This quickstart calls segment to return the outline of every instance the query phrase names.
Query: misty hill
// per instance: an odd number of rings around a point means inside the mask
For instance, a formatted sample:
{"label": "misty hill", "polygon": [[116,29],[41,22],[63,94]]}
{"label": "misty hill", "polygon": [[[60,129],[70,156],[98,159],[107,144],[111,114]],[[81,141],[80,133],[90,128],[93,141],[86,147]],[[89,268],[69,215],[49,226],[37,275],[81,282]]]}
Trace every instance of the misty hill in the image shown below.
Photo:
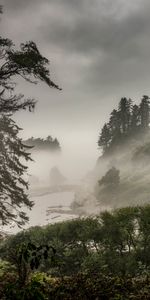
{"label": "misty hill", "polygon": [[[140,205],[146,203],[150,203],[150,126],[149,128],[150,120],[150,110],[149,97],[144,95],[139,105],[134,105],[132,99],[122,98],[119,103],[118,108],[113,110],[107,123],[105,123],[100,133],[98,141],[99,148],[102,154],[98,159],[95,168],[91,174],[90,191],[90,195],[92,189],[93,201],[93,211],[91,208],[91,197],[83,197],[81,202],[81,198],[76,196],[76,206],[80,207],[80,211],[92,213],[97,212],[102,209],[116,208],[129,205],[133,206],[136,205]],[[83,207],[81,209],[81,203]]]}
{"label": "misty hill", "polygon": [[126,146],[128,142],[130,143],[138,140],[142,138],[145,134],[145,133],[149,132],[150,117],[149,110],[150,112],[149,101],[149,96],[144,95],[139,105],[133,103],[132,99],[122,98],[119,103],[118,109],[113,109],[110,115],[109,122],[105,123],[102,129],[99,137],[98,144],[99,148],[103,150],[103,156],[118,150],[121,147],[125,145]]}
{"label": "misty hill", "polygon": [[144,95],[139,105],[134,105],[131,99],[122,98],[118,105],[118,109],[111,112],[109,122],[104,125],[99,138],[98,143],[103,153],[99,159],[96,168],[96,172],[98,180],[96,183],[95,192],[96,197],[100,203],[107,206],[120,207],[126,205],[138,205],[150,202],[150,130],[149,126],[150,122],[150,114],[149,97]]}
{"label": "misty hill", "polygon": [[23,140],[23,144],[25,144],[27,146],[34,147],[30,149],[32,150],[30,151],[52,151],[50,152],[55,151],[60,151],[61,149],[59,141],[55,137],[54,139],[50,136],[49,135],[46,139],[38,138],[36,138],[32,137],[24,141]]}
{"label": "misty hill", "polygon": [[53,167],[50,172],[50,185],[53,186],[58,186],[63,184],[66,180],[65,176],[63,175],[57,167]]}

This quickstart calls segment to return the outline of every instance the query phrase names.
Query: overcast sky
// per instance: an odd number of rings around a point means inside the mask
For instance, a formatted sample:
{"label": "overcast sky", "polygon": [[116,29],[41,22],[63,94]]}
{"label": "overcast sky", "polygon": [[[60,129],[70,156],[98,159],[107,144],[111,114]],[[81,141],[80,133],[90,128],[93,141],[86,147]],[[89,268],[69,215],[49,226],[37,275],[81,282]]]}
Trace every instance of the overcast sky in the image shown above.
{"label": "overcast sky", "polygon": [[90,157],[96,158],[98,132],[114,106],[116,106],[121,96],[131,97],[138,102],[143,94],[150,94],[150,0],[144,0],[41,0],[1,0],[4,7],[4,13],[0,24],[2,34],[14,40],[13,41],[17,44],[24,41],[33,40],[38,44],[40,50],[50,61],[51,78],[63,88],[61,92],[50,89],[42,83],[36,86],[21,82],[17,89],[23,92],[28,96],[33,96],[39,100],[34,114],[23,113],[16,116],[20,124],[24,129],[24,136],[44,136],[51,134],[58,137],[63,146],[73,145],[78,153],[81,148],[85,150],[88,146],[88,152],[93,153]]}

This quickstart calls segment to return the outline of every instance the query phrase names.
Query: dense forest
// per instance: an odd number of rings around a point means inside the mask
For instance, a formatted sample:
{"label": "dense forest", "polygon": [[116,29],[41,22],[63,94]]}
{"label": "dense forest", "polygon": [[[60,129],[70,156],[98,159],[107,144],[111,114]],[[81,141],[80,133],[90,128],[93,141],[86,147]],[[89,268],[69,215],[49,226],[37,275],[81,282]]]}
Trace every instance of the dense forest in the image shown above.
{"label": "dense forest", "polygon": [[132,99],[122,98],[119,103],[118,109],[113,109],[110,115],[109,122],[104,124],[103,128],[102,128],[98,142],[98,146],[103,149],[103,154],[107,153],[117,147],[127,142],[127,139],[132,138],[134,139],[139,138],[141,132],[142,136],[145,133],[149,130],[150,118],[150,107],[149,105],[150,101],[148,96],[144,95],[139,105],[133,103]]}
{"label": "dense forest", "polygon": [[[140,207],[132,207],[124,208],[110,212],[106,211],[96,217],[84,218],[46,226],[47,227],[34,227],[3,240],[0,245],[1,270],[0,275],[2,280],[0,292],[1,298],[6,293],[8,299],[34,299],[36,293],[38,299],[83,299],[89,299],[89,294],[91,299],[123,299],[149,299],[150,289],[149,271],[150,261],[150,205]],[[25,298],[21,298],[24,292]],[[7,274],[9,269],[9,277]]]}
{"label": "dense forest", "polygon": [[110,116],[109,122],[103,126],[98,143],[104,152],[99,159],[97,165],[97,172],[103,163],[105,164],[104,172],[97,182],[95,190],[96,197],[103,203],[109,204],[115,207],[119,207],[123,205],[138,205],[144,203],[149,203],[149,191],[150,193],[149,184],[150,160],[150,142],[149,144],[150,136],[150,104],[148,96],[143,96],[139,105],[133,105],[131,99],[122,98],[119,103],[118,110],[113,110]]}

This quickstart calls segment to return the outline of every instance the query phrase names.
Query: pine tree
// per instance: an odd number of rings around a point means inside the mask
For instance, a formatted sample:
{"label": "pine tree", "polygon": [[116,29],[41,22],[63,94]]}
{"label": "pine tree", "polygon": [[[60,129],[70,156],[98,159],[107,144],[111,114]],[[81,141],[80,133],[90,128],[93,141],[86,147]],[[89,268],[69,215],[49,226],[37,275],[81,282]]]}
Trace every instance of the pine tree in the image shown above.
{"label": "pine tree", "polygon": [[110,138],[111,138],[110,134],[110,130],[108,125],[105,123],[101,131],[101,132],[98,142],[98,146],[102,148],[103,150],[103,152],[105,152],[109,146],[110,142]]}
{"label": "pine tree", "polygon": [[150,100],[149,102],[150,98],[148,96],[144,95],[141,101],[140,106],[139,112],[140,114],[141,128],[143,129],[147,129],[149,127],[150,119],[150,105],[149,107]]}
{"label": "pine tree", "polygon": [[118,143],[119,139],[120,141],[121,133],[121,127],[120,116],[118,111],[114,109],[111,113],[110,116],[109,125],[111,137],[111,145]]}
{"label": "pine tree", "polygon": [[[24,175],[28,168],[22,163],[22,158],[26,161],[30,160],[30,155],[26,151],[26,149],[18,135],[20,129],[11,118],[9,114],[11,114],[19,110],[28,108],[29,111],[33,110],[36,102],[34,99],[27,99],[22,95],[15,95],[15,85],[14,78],[19,76],[24,78],[27,81],[31,83],[36,83],[39,81],[45,82],[49,87],[53,87],[57,89],[61,89],[51,80],[49,69],[49,63],[48,59],[41,55],[35,43],[31,41],[20,45],[20,49],[16,50],[14,45],[11,40],[0,36],[0,170],[1,168],[0,177],[0,224],[8,224],[13,221],[17,223],[19,226],[25,223],[28,219],[25,213],[20,209],[24,206],[28,208],[32,207],[33,203],[28,198],[28,194],[24,191],[28,188],[28,184],[24,179]],[[0,8],[0,14],[2,11],[0,6]]]}
{"label": "pine tree", "polygon": [[133,105],[131,115],[131,125],[130,127],[133,134],[134,134],[139,127],[140,123],[140,122],[139,106],[138,105]]}
{"label": "pine tree", "polygon": [[0,166],[1,170],[0,175],[0,215],[1,225],[8,224],[14,220],[19,226],[24,224],[28,219],[25,213],[20,210],[21,206],[25,206],[30,209],[32,206],[32,202],[28,199],[28,195],[24,190],[28,188],[28,184],[23,177],[28,168],[20,161],[24,160],[26,161],[31,160],[30,155],[26,150],[27,147],[23,145],[21,140],[18,136],[20,129],[12,119],[8,116],[4,115],[0,117]]}
{"label": "pine tree", "polygon": [[36,101],[33,99],[26,99],[23,94],[17,95],[14,94],[15,83],[12,79],[16,76],[21,76],[27,81],[31,83],[36,83],[40,80],[46,83],[49,87],[53,87],[59,89],[60,89],[52,80],[51,82],[49,70],[47,67],[49,63],[48,59],[47,59],[41,55],[35,43],[33,42],[29,42],[21,45],[19,50],[16,50],[13,45],[11,40],[7,39],[0,38],[0,58],[1,62],[0,73],[0,112],[14,112],[23,109],[29,108],[29,111],[33,110],[35,106]]}
{"label": "pine tree", "polygon": [[98,142],[99,147],[102,147],[104,154],[108,148],[112,150],[113,148],[116,149],[115,147],[122,144],[125,141],[130,137],[130,138],[135,137],[135,133],[136,134],[136,138],[138,138],[137,133],[142,128],[142,132],[149,129],[150,119],[150,99],[148,96],[144,95],[139,106],[137,105],[132,105],[132,101],[129,97],[129,99],[125,98],[126,97],[122,98],[121,99],[118,106],[118,110],[114,109],[113,110],[110,115],[109,122],[104,125],[101,132]]}
{"label": "pine tree", "polygon": [[118,111],[119,115],[121,128],[121,132],[124,134],[127,134],[129,130],[130,125],[131,113],[131,103],[132,103],[131,99],[123,98],[122,97],[119,103],[119,107]]}
{"label": "pine tree", "polygon": [[[15,76],[19,76],[23,78],[27,81],[35,84],[39,81],[43,81],[49,86],[60,90],[59,86],[52,81],[50,76],[49,65],[49,60],[41,55],[36,45],[33,41],[26,42],[21,44],[19,49],[17,51],[11,39],[0,37],[0,113],[5,112],[14,112],[23,109],[29,108],[29,111],[33,110],[36,102],[34,99],[26,99],[23,94],[17,95],[14,94],[15,84],[14,80]],[[0,15],[2,12],[2,7],[0,4]]]}

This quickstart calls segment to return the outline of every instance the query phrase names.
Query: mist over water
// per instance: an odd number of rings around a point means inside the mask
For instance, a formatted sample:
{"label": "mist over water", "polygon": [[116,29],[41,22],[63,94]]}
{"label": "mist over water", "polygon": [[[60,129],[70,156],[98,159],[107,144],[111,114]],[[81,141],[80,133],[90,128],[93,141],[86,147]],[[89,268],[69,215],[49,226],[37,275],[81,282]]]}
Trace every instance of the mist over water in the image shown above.
{"label": "mist over water", "polygon": [[86,175],[89,172],[95,167],[96,161],[98,155],[98,151],[94,148],[92,143],[88,139],[84,139],[84,135],[83,138],[73,141],[69,140],[64,141],[61,147],[61,152],[35,151],[30,155],[34,161],[29,163],[29,168],[28,173],[31,175],[37,176],[41,182],[41,183],[45,184],[49,184],[49,178],[50,172],[53,167],[57,167],[62,174],[66,177],[66,183],[77,183],[81,181]]}

